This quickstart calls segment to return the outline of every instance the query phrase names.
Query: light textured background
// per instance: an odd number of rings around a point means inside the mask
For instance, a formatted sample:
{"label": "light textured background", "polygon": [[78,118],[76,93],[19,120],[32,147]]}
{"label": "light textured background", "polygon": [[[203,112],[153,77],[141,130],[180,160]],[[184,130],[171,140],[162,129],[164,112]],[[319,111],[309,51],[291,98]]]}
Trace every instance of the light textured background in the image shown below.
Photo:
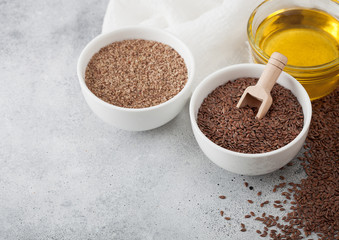
{"label": "light textured background", "polygon": [[[258,214],[262,209],[256,205],[265,200],[282,199],[278,193],[272,194],[272,185],[280,183],[278,176],[283,175],[290,181],[296,181],[305,175],[296,160],[292,167],[260,177],[248,177],[232,174],[211,163],[200,150],[191,131],[187,107],[171,122],[155,130],[136,133],[119,130],[104,123],[91,112],[81,94],[76,73],[76,61],[83,47],[100,32],[107,1],[88,0],[60,1],[26,0],[0,0],[0,137],[0,239],[193,239],[257,239],[256,228],[263,229],[260,224],[252,220],[245,220],[243,216],[252,210]],[[218,213],[223,209],[226,215],[232,217],[232,221],[225,221]],[[241,222],[246,224],[248,231],[244,233],[239,232]],[[255,188],[251,191],[243,186],[245,179]],[[281,213],[267,206],[264,211],[276,214]],[[218,199],[219,194],[227,195],[227,200]],[[249,205],[246,199],[253,199],[257,204]],[[255,195],[258,190],[264,193],[260,198]]]}

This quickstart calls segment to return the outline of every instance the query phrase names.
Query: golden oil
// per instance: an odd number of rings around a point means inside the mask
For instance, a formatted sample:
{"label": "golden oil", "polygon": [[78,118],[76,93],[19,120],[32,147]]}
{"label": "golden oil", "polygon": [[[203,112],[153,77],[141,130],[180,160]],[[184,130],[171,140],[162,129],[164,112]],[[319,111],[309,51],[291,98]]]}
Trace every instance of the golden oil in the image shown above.
{"label": "golden oil", "polygon": [[[292,8],[290,9],[283,9],[275,12],[266,17],[259,25],[254,36],[254,44],[268,56],[276,51],[281,53],[288,57],[288,64],[284,70],[289,73],[301,82],[307,91],[312,100],[319,98],[326,95],[336,88],[339,77],[339,20],[324,11],[314,9],[300,8]],[[254,54],[254,61],[261,63],[264,58]]]}
{"label": "golden oil", "polygon": [[262,21],[257,30],[255,38],[256,44],[266,53],[270,56],[273,52],[278,51],[288,57],[288,65],[306,67],[325,64],[334,60],[339,57],[339,21],[332,16],[322,11],[309,9],[287,9],[275,12]]}

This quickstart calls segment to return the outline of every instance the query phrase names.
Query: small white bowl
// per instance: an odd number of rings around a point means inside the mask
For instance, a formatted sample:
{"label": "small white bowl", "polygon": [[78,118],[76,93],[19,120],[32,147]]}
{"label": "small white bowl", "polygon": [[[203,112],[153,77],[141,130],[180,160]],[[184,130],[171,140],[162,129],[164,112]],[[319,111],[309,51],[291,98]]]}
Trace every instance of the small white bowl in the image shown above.
{"label": "small white bowl", "polygon": [[266,65],[256,64],[239,64],[224,68],[210,75],[200,83],[193,93],[190,103],[190,117],[194,135],[201,149],[209,159],[219,166],[233,173],[248,175],[260,175],[272,172],[282,167],[294,158],[298,153],[302,147],[306,138],[309,128],[311,120],[312,110],[311,102],[307,93],[300,83],[296,79],[283,71],[277,81],[277,83],[290,90],[297,98],[302,107],[304,118],[304,125],[302,130],[296,138],[288,144],[283,147],[276,150],[264,153],[251,154],[235,152],[221,147],[211,141],[202,133],[197,124],[197,117],[198,111],[203,101],[213,90],[231,80],[243,77],[254,77],[259,78]]}
{"label": "small white bowl", "polygon": [[[77,73],[84,98],[93,112],[104,121],[118,128],[133,131],[141,131],[153,129],[163,125],[171,120],[180,112],[192,93],[192,84],[195,67],[194,60],[192,54],[186,45],[173,35],[163,30],[146,27],[126,27],[108,33],[102,34],[93,39],[83,50],[78,60]],[[186,84],[182,90],[175,96],[167,101],[158,105],[146,108],[140,108],[136,109],[119,107],[108,103],[100,99],[89,90],[85,82],[85,74],[86,68],[92,56],[102,48],[114,42],[128,39],[138,39],[151,40],[163,43],[169,45],[179,53],[184,60],[188,71],[188,79]]]}

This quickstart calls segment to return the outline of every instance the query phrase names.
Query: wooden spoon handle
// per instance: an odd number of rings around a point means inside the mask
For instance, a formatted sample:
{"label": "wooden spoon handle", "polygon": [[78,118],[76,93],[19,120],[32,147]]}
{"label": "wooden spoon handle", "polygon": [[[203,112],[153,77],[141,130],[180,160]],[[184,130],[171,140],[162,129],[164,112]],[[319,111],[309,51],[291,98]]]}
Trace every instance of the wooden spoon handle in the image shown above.
{"label": "wooden spoon handle", "polygon": [[271,56],[259,80],[257,84],[259,86],[260,86],[265,89],[266,92],[270,93],[281,72],[285,66],[287,62],[287,57],[277,52],[274,52]]}

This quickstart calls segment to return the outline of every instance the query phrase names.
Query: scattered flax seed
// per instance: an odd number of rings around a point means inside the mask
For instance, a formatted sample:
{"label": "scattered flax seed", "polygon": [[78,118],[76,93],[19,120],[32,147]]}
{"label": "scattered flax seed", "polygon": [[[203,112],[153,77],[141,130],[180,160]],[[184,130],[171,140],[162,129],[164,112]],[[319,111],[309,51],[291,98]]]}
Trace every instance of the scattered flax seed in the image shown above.
{"label": "scattered flax seed", "polygon": [[245,215],[245,218],[250,218],[252,216],[250,215]]}
{"label": "scattered flax seed", "polygon": [[252,200],[248,200],[247,199],[248,203],[253,204],[253,201]]}
{"label": "scattered flax seed", "polygon": [[[283,239],[299,240],[300,239],[311,239],[310,234],[315,234],[316,238],[323,240],[328,239],[339,239],[339,210],[338,198],[339,186],[338,182],[339,170],[339,158],[338,160],[339,139],[339,87],[333,93],[319,100],[312,102],[313,111],[311,124],[308,136],[306,140],[307,144],[306,151],[303,156],[298,158],[307,175],[300,183],[289,182],[288,184],[293,191],[288,190],[282,194],[287,199],[292,197],[291,205],[291,211],[285,211],[280,221],[278,216],[262,214],[262,217],[257,217],[252,219],[260,222],[265,225],[265,231],[255,230],[262,238],[268,235],[270,239],[278,240]],[[287,204],[288,200],[275,200],[273,206],[283,210],[288,207],[281,204]],[[286,184],[284,186],[280,185],[274,186],[273,192],[276,192],[277,188],[284,188]]]}
{"label": "scattered flax seed", "polygon": [[282,180],[285,180],[285,177],[283,176],[278,177]]}
{"label": "scattered flax seed", "polygon": [[219,196],[220,199],[226,199],[226,196],[220,195],[222,196]]}
{"label": "scattered flax seed", "polygon": [[287,163],[287,166],[292,166],[293,164],[294,163],[291,162]]}
{"label": "scattered flax seed", "polygon": [[241,227],[244,228],[245,228],[245,224],[241,223]]}
{"label": "scattered flax seed", "polygon": [[249,184],[246,182],[244,182],[245,187],[248,187]]}
{"label": "scattered flax seed", "polygon": [[272,151],[280,148],[288,144],[299,134],[303,127],[304,120],[302,109],[296,97],[287,89],[276,83],[271,92],[273,102],[267,114],[260,121],[255,119],[257,109],[249,107],[237,108],[236,106],[242,94],[247,87],[251,85],[255,85],[258,79],[252,78],[240,78],[233,81],[230,81],[223,85],[218,87],[205,98],[198,111],[197,118],[197,122],[200,129],[206,137],[216,144],[231,151],[246,153],[260,153]]}
{"label": "scattered flax seed", "polygon": [[183,58],[171,47],[162,43],[153,41],[137,39],[126,40],[115,42],[104,47],[92,57],[86,69],[85,80],[87,86],[96,96],[105,101],[116,106],[130,108],[143,108],[158,105],[169,100],[179,93],[184,87],[188,78],[188,72]]}
{"label": "scattered flax seed", "polygon": [[251,215],[254,216],[255,216],[255,213],[254,212],[250,212]]}
{"label": "scattered flax seed", "polygon": [[[291,211],[286,213],[281,219],[284,224],[276,223],[280,219],[276,216],[273,222],[266,219],[256,218],[268,227],[273,226],[277,227],[277,230],[271,229],[269,236],[272,239],[312,239],[307,237],[314,233],[320,239],[339,239],[339,210],[338,198],[339,186],[338,182],[339,170],[339,161],[338,157],[339,141],[339,126],[338,122],[339,118],[339,87],[333,93],[319,100],[312,102],[312,120],[308,136],[306,140],[306,151],[299,159],[307,175],[308,176],[299,183],[288,183],[292,188],[286,192],[281,193],[286,199],[294,198],[289,204],[292,204]],[[279,188],[286,187],[284,186],[274,186],[273,193]],[[281,206],[279,210],[286,210],[280,205],[275,206]],[[274,204],[280,204],[281,202],[277,200]],[[287,204],[287,199],[281,203]],[[267,237],[264,233],[259,236]],[[288,166],[292,166],[291,162]]]}
{"label": "scattered flax seed", "polygon": [[224,219],[229,221],[230,220],[232,219],[229,217],[225,217]]}
{"label": "scattered flax seed", "polygon": [[220,215],[223,216],[224,215],[224,211],[220,211]]}
{"label": "scattered flax seed", "polygon": [[243,228],[239,231],[244,232],[248,231],[244,228]]}
{"label": "scattered flax seed", "polygon": [[339,170],[339,140],[339,126],[338,122],[339,118],[339,87],[333,93],[321,99],[312,102],[312,121],[306,142],[309,148],[301,159],[302,165],[307,175],[307,177],[301,181],[293,196],[297,209],[294,211],[295,217],[299,222],[295,224],[302,227],[305,233],[315,232],[323,235],[323,239],[339,239],[339,207],[338,200],[339,186],[338,182]]}
{"label": "scattered flax seed", "polygon": [[258,192],[257,195],[257,196],[261,196],[262,194],[262,192]]}

